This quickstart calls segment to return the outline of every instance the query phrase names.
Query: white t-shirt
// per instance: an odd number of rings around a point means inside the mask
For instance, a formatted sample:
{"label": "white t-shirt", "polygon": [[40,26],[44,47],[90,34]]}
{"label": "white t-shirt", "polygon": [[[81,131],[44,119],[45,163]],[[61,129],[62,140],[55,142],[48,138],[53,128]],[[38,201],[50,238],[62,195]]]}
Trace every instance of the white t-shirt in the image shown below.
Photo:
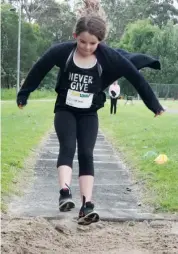
{"label": "white t-shirt", "polygon": [[[111,98],[117,98],[120,94],[120,86],[119,85],[114,83],[115,84],[110,85],[109,90],[109,94]],[[116,94],[114,97],[111,92],[114,91]]]}

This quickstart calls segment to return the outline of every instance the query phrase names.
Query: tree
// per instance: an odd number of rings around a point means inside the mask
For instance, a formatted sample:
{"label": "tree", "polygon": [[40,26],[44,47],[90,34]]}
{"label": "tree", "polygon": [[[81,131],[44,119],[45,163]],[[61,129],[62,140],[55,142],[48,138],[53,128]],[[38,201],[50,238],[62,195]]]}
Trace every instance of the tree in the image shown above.
{"label": "tree", "polygon": [[137,20],[151,19],[150,20],[152,23],[158,25],[160,28],[168,23],[171,19],[174,23],[174,24],[178,22],[178,10],[173,4],[173,0],[130,0],[125,1],[121,0],[101,0],[102,3],[108,17],[110,27],[109,29],[108,42],[112,44],[117,40],[119,41],[127,25],[134,22]]}
{"label": "tree", "polygon": [[122,37],[119,43],[120,47],[122,47],[129,51],[134,52],[146,53],[149,51],[149,47],[152,45],[152,41],[155,35],[159,33],[161,31],[160,30],[157,26],[153,26],[149,20],[139,20],[135,22],[131,24],[130,24],[126,27],[125,32]]}
{"label": "tree", "polygon": [[174,25],[174,24],[170,22],[160,32],[159,34],[155,34],[155,35],[152,42],[154,46],[155,47],[152,47],[150,51],[151,53],[159,55],[162,65],[162,70],[158,77],[159,82],[162,83],[174,84],[178,84],[178,32],[178,25]]}
{"label": "tree", "polygon": [[[157,26],[153,25],[147,20],[142,20],[128,25],[122,38],[120,42],[117,46],[123,48],[132,52],[140,52],[148,54],[159,58],[161,63],[162,69],[160,72],[148,69],[141,70],[147,80],[151,83],[166,84],[178,84],[178,31],[178,25],[174,25],[171,21],[165,27],[161,29]],[[133,90],[127,82],[122,80],[121,82],[122,90],[125,93],[129,91],[134,94]],[[168,90],[168,86],[162,87],[162,94],[166,95],[165,89]],[[171,91],[176,93],[177,86],[174,86],[174,90]]]}
{"label": "tree", "polygon": [[64,41],[69,40],[72,38],[73,27],[76,21],[76,18],[74,14],[70,9],[70,8],[69,4],[65,3],[61,3],[61,4],[56,3],[50,8],[44,9],[39,16],[36,21],[44,31],[47,31],[49,35],[55,43],[56,42],[60,42]]}
{"label": "tree", "polygon": [[[38,4],[38,8],[33,8],[35,12],[30,11],[33,15],[27,15],[23,8],[22,14],[21,31],[21,79],[25,77],[32,66],[36,61],[52,44],[56,42],[60,42],[71,39],[73,26],[75,22],[75,15],[71,11],[69,6],[67,3],[59,4],[52,0],[49,0],[47,4],[44,6],[39,7],[40,3],[44,3],[44,0],[38,1],[31,1],[31,4]],[[10,9],[17,7],[18,1],[11,1],[14,6],[10,5],[2,4],[2,20],[1,24],[2,38],[2,82],[3,86],[8,88],[13,87],[16,83],[17,55],[17,45],[18,23],[18,13],[15,11],[11,12]],[[45,80],[41,83],[40,87],[44,86],[49,88],[54,87],[56,81],[55,76],[57,71],[53,70],[47,75]],[[22,2],[30,4],[30,2],[25,0]],[[39,11],[38,14],[37,16],[37,10]]]}
{"label": "tree", "polygon": [[149,19],[153,21],[153,24],[155,24],[161,27],[165,25],[171,20],[175,22],[176,24],[178,21],[178,10],[174,5],[174,1],[172,0],[159,0],[161,1],[155,0],[133,0],[131,1],[130,2],[130,9],[132,9],[133,10],[129,13],[134,13],[136,19],[140,19],[151,18]]}
{"label": "tree", "polygon": [[[53,0],[21,0],[21,4],[22,10],[25,16],[26,21],[30,22],[31,23],[35,21],[36,19],[44,9],[49,8],[50,5],[51,7],[54,2]],[[12,5],[17,8],[19,7],[19,0],[9,0],[8,2]]]}
{"label": "tree", "polygon": [[127,9],[128,9],[126,1],[118,0],[103,0],[101,2],[106,13],[108,21],[108,31],[109,31],[108,35],[107,42],[111,44],[115,42],[117,37],[118,41],[121,37],[124,31],[126,26],[130,21],[130,17],[128,16]]}
{"label": "tree", "polygon": [[[18,15],[15,11],[11,12],[12,6],[7,4],[0,6],[2,7],[1,22],[1,32],[2,44],[1,51],[2,59],[1,63],[2,67],[2,87],[10,88],[14,86],[16,82],[17,58],[17,45],[18,23]],[[37,24],[26,23],[22,15],[21,32],[21,80],[25,76],[33,64],[39,56],[40,50],[45,48],[51,44],[51,41],[47,40],[42,36],[42,32]]]}
{"label": "tree", "polygon": [[15,81],[16,72],[14,67],[16,66],[17,45],[17,36],[18,18],[17,14],[15,12],[11,12],[10,9],[13,6],[7,5],[1,5],[1,53],[2,59],[1,57],[2,75],[2,87],[6,87],[10,88]]}

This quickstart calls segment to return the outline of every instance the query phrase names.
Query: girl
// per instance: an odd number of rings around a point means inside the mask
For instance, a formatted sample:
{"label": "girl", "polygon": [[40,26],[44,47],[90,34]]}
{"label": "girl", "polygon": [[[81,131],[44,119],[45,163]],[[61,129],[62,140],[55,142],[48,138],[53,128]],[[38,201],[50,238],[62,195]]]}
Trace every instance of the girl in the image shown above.
{"label": "girl", "polygon": [[[99,220],[99,216],[94,210],[94,204],[91,202],[94,179],[93,153],[98,131],[98,119],[97,110],[104,106],[105,98],[104,90],[117,79],[123,76],[131,82],[138,92],[146,105],[156,116],[161,114],[163,110],[149,85],[131,62],[120,53],[101,42],[105,39],[106,31],[106,22],[100,15],[99,8],[93,8],[93,3],[77,21],[74,34],[75,42],[68,42],[57,44],[48,49],[32,68],[17,96],[17,103],[20,109],[27,105],[27,100],[31,92],[35,90],[45,76],[56,64],[60,69],[60,73],[58,76],[56,88],[57,96],[54,111],[55,115],[54,122],[55,129],[59,140],[60,148],[57,165],[59,176],[60,195],[59,200],[59,207],[60,211],[70,211],[75,205],[72,200],[72,196],[70,188],[72,173],[73,160],[76,148],[76,140],[78,147],[79,175],[79,184],[82,201],[82,205],[79,212],[78,224],[90,224]],[[96,13],[90,13],[89,9]],[[140,61],[136,61],[136,66]]]}
{"label": "girl", "polygon": [[120,94],[120,87],[117,82],[116,80],[109,88],[109,93],[111,101],[110,114],[112,114],[113,113],[113,109],[114,107],[114,114],[116,114],[117,106],[117,101]]}

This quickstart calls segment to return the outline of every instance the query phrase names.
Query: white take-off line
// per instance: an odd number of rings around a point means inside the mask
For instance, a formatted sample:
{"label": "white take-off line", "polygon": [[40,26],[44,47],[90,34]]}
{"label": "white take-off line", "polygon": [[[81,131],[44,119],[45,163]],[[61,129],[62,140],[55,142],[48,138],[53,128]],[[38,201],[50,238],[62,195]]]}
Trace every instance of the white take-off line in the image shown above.
{"label": "white take-off line", "polygon": [[[96,143],[95,147],[97,148],[102,147],[100,148],[105,147],[112,147],[110,144],[106,143],[102,144],[104,143]],[[52,145],[57,147],[57,144],[59,148],[59,143],[57,142],[46,142],[45,145],[47,146]]]}
{"label": "white take-off line", "polygon": [[[59,146],[54,146],[52,147],[44,147],[43,150],[46,150],[50,152],[50,150],[54,150],[53,149],[55,150],[55,148],[58,152],[59,150]],[[94,148],[94,151],[105,151],[110,152],[107,148]]]}
{"label": "white take-off line", "polygon": [[[41,167],[39,166],[34,168],[37,170],[39,170],[43,169],[44,171],[48,171],[49,168],[50,172],[53,170],[56,171],[56,168],[53,166],[44,166],[46,167],[42,166]],[[109,172],[118,172],[118,170],[121,174],[123,172],[126,173],[128,172],[124,169],[120,169],[119,168],[115,169],[109,169]],[[95,172],[103,171],[101,172],[108,172],[108,167],[107,169],[101,168],[97,168],[96,167]],[[76,176],[77,175],[78,177],[78,173],[73,173],[73,176]],[[32,168],[34,167],[30,168],[30,169],[34,169]]]}
{"label": "white take-off line", "polygon": [[[117,159],[117,156],[116,156],[112,154],[105,153],[101,154],[100,153],[96,153],[95,152],[94,157],[104,157],[108,158]],[[49,150],[47,154],[47,152],[43,152],[39,154],[42,155],[49,155],[49,154],[53,155],[57,155],[60,153],[56,152],[51,152]],[[79,153],[75,153],[76,157],[78,154]]]}
{"label": "white take-off line", "polygon": [[[101,164],[114,164],[118,165],[117,161],[95,161],[94,159],[94,163]],[[38,161],[56,161],[56,159],[48,158],[39,158]],[[79,161],[74,159],[73,162],[77,162]]]}

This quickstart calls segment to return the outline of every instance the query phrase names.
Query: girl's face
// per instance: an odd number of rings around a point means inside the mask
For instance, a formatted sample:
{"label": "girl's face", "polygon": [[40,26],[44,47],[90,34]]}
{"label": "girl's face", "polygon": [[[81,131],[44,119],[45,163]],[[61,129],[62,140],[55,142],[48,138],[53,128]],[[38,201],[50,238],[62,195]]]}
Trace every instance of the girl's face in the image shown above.
{"label": "girl's face", "polygon": [[96,36],[91,34],[87,32],[83,32],[78,35],[74,34],[74,38],[76,39],[77,43],[77,48],[80,54],[84,56],[88,56],[93,54],[97,48],[97,47],[100,42]]}

